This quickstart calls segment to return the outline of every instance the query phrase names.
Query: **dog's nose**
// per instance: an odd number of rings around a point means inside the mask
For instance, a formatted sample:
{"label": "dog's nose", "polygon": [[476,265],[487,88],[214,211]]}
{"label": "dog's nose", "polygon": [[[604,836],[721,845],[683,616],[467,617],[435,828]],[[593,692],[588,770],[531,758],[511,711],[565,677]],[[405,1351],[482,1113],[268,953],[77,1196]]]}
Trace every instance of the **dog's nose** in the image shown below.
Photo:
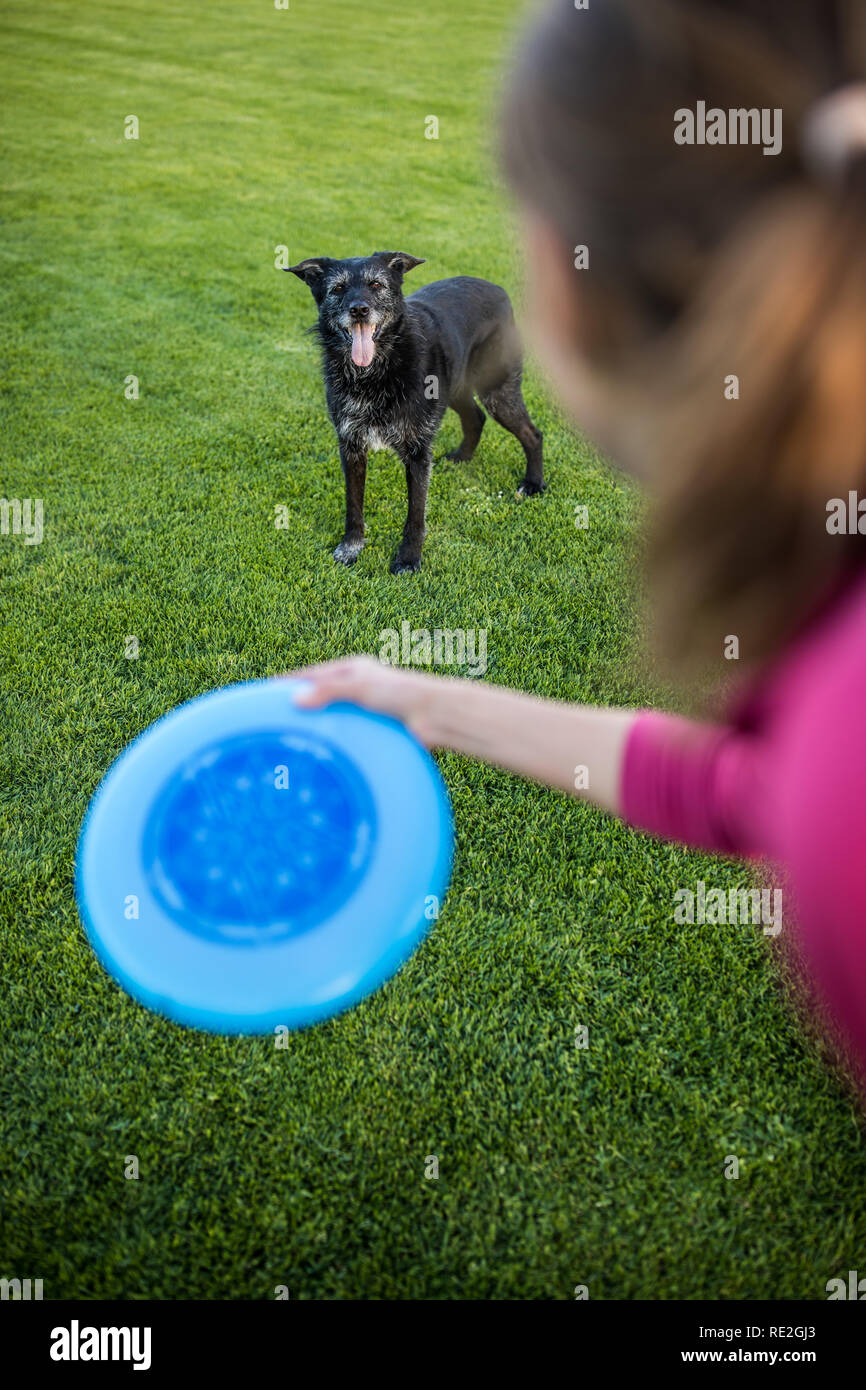
{"label": "dog's nose", "polygon": [[358,320],[364,320],[368,318],[370,313],[370,307],[365,301],[355,301],[349,307],[349,311],[352,317]]}

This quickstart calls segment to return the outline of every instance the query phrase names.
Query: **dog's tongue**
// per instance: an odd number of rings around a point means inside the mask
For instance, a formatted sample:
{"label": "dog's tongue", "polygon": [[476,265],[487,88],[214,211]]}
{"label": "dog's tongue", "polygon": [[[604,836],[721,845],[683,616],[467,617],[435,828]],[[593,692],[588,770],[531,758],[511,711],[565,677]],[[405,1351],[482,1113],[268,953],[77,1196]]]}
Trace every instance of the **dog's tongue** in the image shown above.
{"label": "dog's tongue", "polygon": [[368,367],[372,362],[375,352],[372,327],[367,323],[354,323],[352,329],[352,350],[351,354],[353,363],[359,367]]}

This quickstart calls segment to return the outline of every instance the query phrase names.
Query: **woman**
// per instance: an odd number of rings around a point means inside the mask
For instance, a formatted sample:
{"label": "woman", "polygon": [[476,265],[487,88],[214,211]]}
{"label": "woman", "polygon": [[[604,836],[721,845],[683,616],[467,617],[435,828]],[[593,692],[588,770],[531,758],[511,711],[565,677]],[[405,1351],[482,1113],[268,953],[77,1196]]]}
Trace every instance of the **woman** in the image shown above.
{"label": "woman", "polygon": [[504,121],[504,162],[519,201],[525,240],[530,322],[539,354],[570,413],[618,462],[645,477],[656,502],[647,571],[660,644],[685,681],[709,670],[721,688],[735,655],[746,677],[720,723],[698,723],[655,713],[559,705],[494,687],[390,669],[362,657],[313,669],[307,706],[346,699],[400,718],[427,746],[452,748],[574,794],[574,766],[588,768],[587,797],[645,831],[722,853],[767,857],[781,867],[796,904],[796,932],[809,975],[866,1086],[866,817],[866,576],[857,507],[866,490],[866,29],[859,6],[842,0],[595,0],[585,10],[559,0],[531,32],[511,83]]}

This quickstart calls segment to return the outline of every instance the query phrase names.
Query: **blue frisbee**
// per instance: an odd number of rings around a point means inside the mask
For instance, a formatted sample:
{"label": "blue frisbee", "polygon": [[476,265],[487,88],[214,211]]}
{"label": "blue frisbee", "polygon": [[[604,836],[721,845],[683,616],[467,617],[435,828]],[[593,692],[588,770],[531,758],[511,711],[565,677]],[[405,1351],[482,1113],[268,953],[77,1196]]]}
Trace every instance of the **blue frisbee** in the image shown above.
{"label": "blue frisbee", "polygon": [[145,730],[112,765],[91,802],[79,837],[75,887],[80,913],[93,947],[107,969],[135,999],[180,1023],[222,1033],[258,1033],[309,1026],[351,1006],[390,978],[429,931],[447,891],[454,843],[450,805],[441,777],[426,750],[397,722],[344,703],[313,711],[295,708],[298,681],[275,679],[230,686],[182,705]]}

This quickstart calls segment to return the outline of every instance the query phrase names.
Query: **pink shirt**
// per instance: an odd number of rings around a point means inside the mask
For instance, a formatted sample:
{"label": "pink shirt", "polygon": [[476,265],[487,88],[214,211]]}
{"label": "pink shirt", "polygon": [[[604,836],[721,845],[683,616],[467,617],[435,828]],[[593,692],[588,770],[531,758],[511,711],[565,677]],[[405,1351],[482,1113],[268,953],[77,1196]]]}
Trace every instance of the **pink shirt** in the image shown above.
{"label": "pink shirt", "polygon": [[782,933],[795,930],[814,987],[832,1013],[866,1090],[866,665],[866,580],[861,579],[773,665],[736,706],[727,725],[713,727],[654,712],[640,713],[630,735],[625,754],[621,804],[627,821],[656,835],[725,854],[768,858],[780,867],[784,909]]}

